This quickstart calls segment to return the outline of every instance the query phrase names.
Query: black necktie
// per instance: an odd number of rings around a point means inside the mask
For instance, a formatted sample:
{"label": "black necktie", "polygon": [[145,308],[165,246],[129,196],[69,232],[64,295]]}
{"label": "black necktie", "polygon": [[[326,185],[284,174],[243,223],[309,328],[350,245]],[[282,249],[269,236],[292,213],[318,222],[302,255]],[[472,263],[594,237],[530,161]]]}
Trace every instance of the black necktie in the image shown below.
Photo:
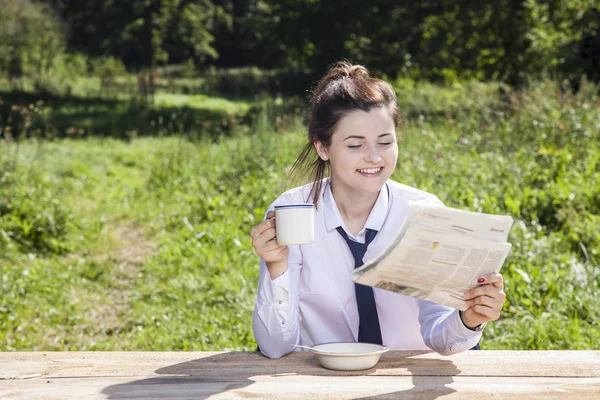
{"label": "black necktie", "polygon": [[[382,344],[382,340],[380,326],[372,287],[358,284],[355,284],[355,290],[359,315],[359,330],[358,341],[367,343]],[[363,258],[368,246],[372,241],[378,232],[370,229],[366,229],[366,239],[364,244],[351,240],[341,226],[337,230],[347,243],[353,255],[355,262],[355,269],[363,265]]]}

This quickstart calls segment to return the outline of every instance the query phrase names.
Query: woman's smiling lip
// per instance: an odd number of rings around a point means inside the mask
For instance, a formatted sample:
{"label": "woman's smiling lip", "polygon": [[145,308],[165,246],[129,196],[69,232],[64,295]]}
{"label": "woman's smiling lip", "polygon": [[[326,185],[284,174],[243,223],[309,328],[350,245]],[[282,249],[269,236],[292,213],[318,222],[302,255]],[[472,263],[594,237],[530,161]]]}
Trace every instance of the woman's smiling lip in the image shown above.
{"label": "woman's smiling lip", "polygon": [[[372,167],[370,168],[365,168],[357,169],[356,171],[363,176],[368,177],[374,177],[379,176],[382,172],[384,168],[385,167]],[[377,171],[375,172],[366,172],[368,171]]]}

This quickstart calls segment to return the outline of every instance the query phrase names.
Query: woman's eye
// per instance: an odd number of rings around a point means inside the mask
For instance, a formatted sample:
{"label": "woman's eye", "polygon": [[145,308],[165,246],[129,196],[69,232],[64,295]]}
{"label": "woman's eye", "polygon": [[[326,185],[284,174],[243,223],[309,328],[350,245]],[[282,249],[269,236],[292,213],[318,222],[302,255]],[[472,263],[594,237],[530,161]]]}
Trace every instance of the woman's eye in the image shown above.
{"label": "woman's eye", "polygon": [[385,143],[380,143],[380,145],[388,146],[393,144],[393,142],[383,142]]}
{"label": "woman's eye", "polygon": [[352,149],[356,149],[361,147],[360,143],[359,145],[349,145],[348,147]]}

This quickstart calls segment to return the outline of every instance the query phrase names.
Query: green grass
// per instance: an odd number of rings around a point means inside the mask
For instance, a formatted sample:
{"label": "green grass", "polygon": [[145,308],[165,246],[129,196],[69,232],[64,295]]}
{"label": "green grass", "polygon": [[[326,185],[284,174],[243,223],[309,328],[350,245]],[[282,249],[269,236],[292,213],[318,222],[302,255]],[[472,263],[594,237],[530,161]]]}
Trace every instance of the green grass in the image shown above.
{"label": "green grass", "polygon": [[[47,93],[41,94],[25,91],[0,92],[0,122],[6,125],[11,136],[19,137],[24,136],[50,138],[96,136],[108,136],[120,138],[153,135],[170,135],[182,132],[188,132],[194,136],[207,136],[230,135],[235,132],[246,131],[247,127],[256,117],[258,109],[266,107],[266,102],[255,104],[255,108],[251,110],[251,105],[247,100],[192,95],[170,94],[161,92],[157,93],[152,104],[145,104],[139,97],[123,100],[115,98],[66,96]],[[31,120],[29,129],[23,129],[23,117],[19,116],[15,117],[15,112],[10,109],[14,106],[22,107]]]}
{"label": "green grass", "polygon": [[[258,262],[249,237],[249,229],[261,219],[268,204],[289,186],[285,177],[304,139],[302,128],[296,124],[281,132],[264,120],[247,134],[190,140],[187,136],[132,138],[125,140],[94,138],[0,144],[0,350],[191,350],[256,349],[250,328],[258,274]],[[593,91],[559,96],[553,84],[539,84],[526,93],[510,93],[508,101],[475,108],[459,107],[445,118],[437,111],[407,120],[394,179],[436,193],[447,205],[479,211],[512,215],[516,219],[509,239],[514,246],[503,268],[507,297],[501,320],[487,325],[482,342],[483,349],[600,349],[599,287],[600,283],[600,102]]]}
{"label": "green grass", "polygon": [[200,81],[180,78],[173,81],[173,92],[168,92],[169,87],[165,78],[159,78],[154,95],[143,97],[137,86],[135,75],[119,76],[110,86],[103,87],[98,77],[78,77],[68,80],[64,77],[49,77],[42,92],[36,92],[34,82],[26,78],[12,84],[0,77],[0,123],[3,133],[15,137],[61,138],[70,137],[107,136],[125,139],[140,136],[165,136],[186,132],[192,137],[244,134],[262,111],[280,113],[281,106],[267,98],[260,99],[198,94]]}
{"label": "green grass", "polygon": [[220,111],[230,114],[242,114],[248,111],[250,107],[249,101],[233,100],[198,94],[199,95],[190,95],[158,92],[155,97],[155,104],[159,107],[188,107],[198,109],[203,109],[207,110]]}

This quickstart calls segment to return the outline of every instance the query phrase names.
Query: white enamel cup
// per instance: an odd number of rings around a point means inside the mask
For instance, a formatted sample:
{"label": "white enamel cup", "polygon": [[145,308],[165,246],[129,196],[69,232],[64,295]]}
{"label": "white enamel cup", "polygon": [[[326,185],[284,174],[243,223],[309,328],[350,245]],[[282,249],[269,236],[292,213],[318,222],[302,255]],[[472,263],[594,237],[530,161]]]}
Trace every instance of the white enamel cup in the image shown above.
{"label": "white enamel cup", "polygon": [[311,202],[285,205],[275,206],[276,227],[277,242],[281,245],[294,245],[311,243],[314,239],[314,206]]}

